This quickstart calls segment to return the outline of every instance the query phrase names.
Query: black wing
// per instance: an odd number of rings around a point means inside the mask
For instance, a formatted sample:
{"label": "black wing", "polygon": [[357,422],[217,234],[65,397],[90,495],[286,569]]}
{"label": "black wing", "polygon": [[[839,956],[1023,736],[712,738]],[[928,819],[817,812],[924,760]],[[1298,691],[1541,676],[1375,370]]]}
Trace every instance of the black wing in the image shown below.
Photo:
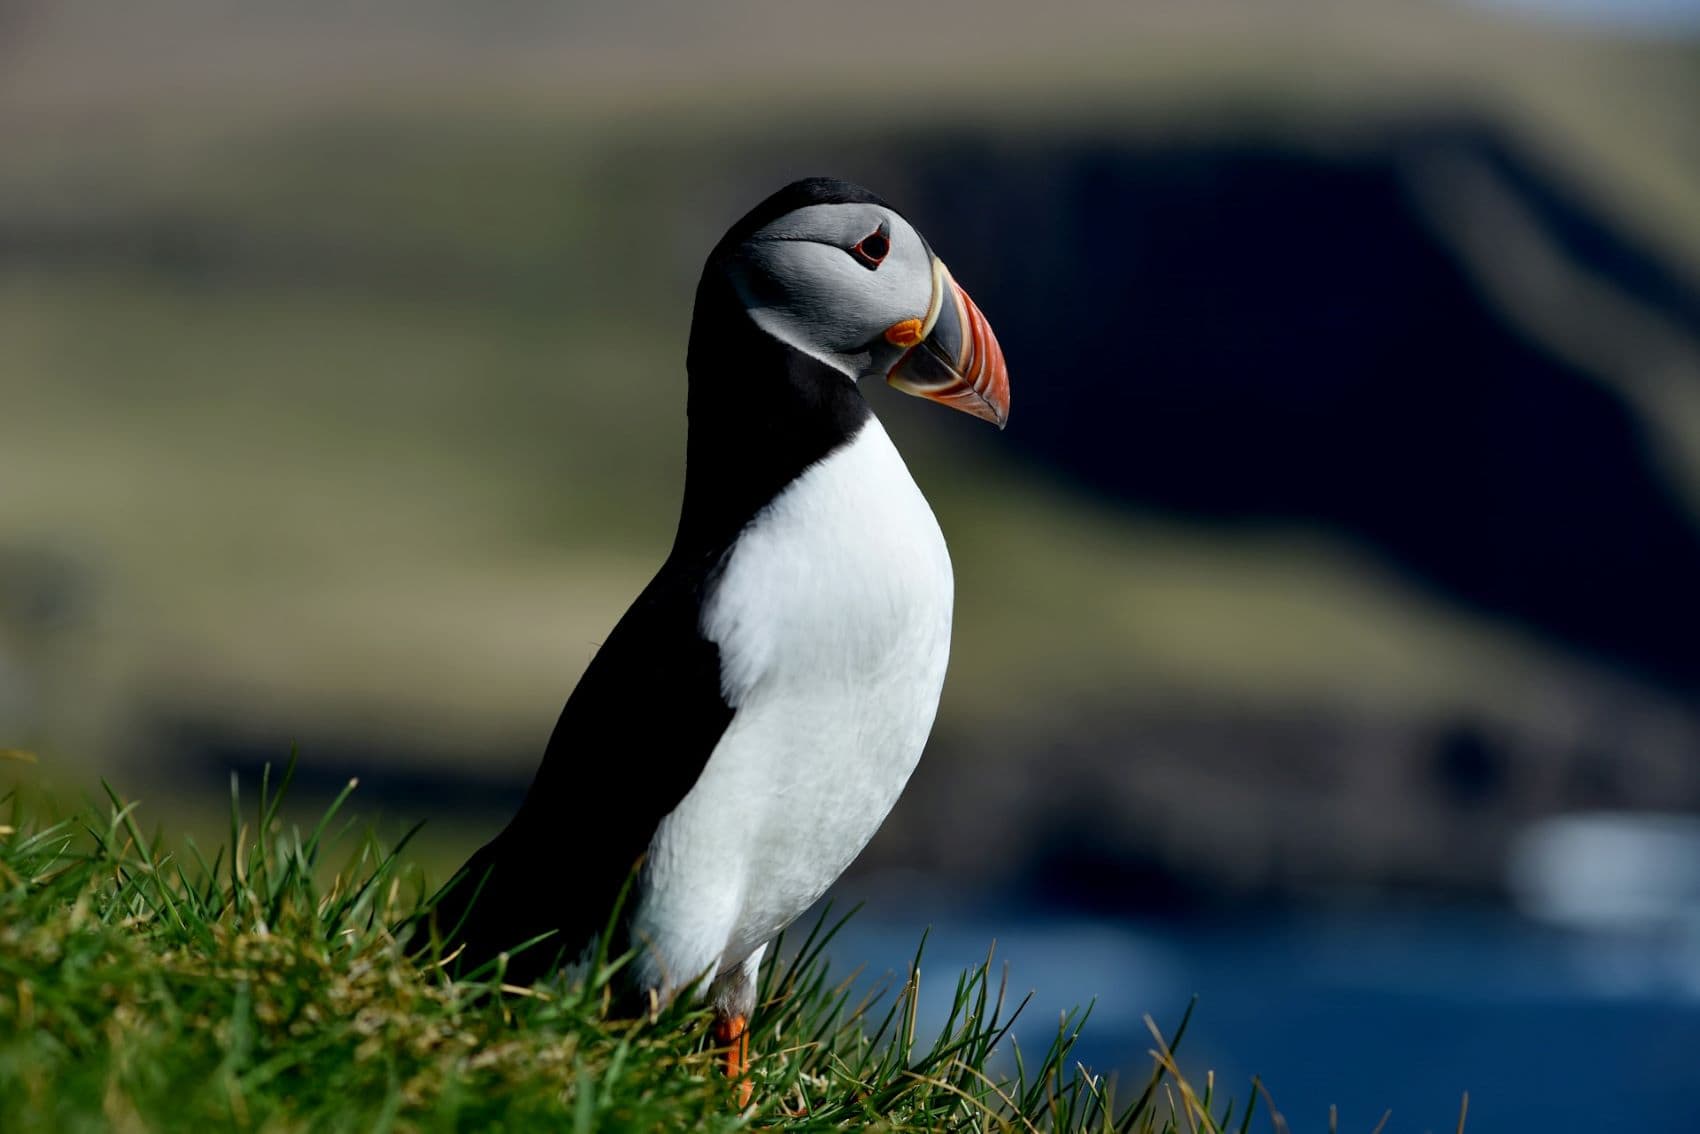
{"label": "black wing", "polygon": [[524,983],[540,975],[559,958],[572,959],[604,928],[620,891],[662,820],[693,786],[734,713],[721,694],[718,649],[699,634],[701,607],[719,555],[688,566],[669,561],[622,618],[590,664],[561,713],[540,768],[517,816],[501,834],[477,852],[437,898],[437,930],[450,945],[465,945],[456,968],[465,973],[500,952],[548,932],[548,940],[511,959],[507,979]]}

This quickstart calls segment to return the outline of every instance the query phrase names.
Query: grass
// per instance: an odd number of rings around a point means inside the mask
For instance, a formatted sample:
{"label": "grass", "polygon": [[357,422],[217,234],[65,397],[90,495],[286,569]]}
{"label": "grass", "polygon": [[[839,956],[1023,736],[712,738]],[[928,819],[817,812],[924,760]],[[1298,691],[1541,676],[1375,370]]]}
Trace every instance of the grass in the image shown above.
{"label": "grass", "polygon": [[54,820],[51,807],[13,792],[0,831],[0,1130],[45,1131],[552,1129],[1118,1131],[1170,1134],[1248,1130],[1252,1115],[1190,1086],[1172,1060],[1186,1020],[1167,1041],[1157,1031],[1152,1075],[1128,1092],[1074,1064],[1069,1055],[1088,1012],[1065,1013],[1047,1050],[1023,1054],[1009,1031],[1023,1005],[1012,1005],[991,960],[957,977],[950,1018],[931,1041],[917,1022],[921,951],[896,993],[857,999],[858,980],[832,971],[823,953],[836,925],[824,920],[765,972],[753,1035],[753,1106],[741,1113],[717,1067],[706,1010],[679,1004],[652,1020],[609,1019],[609,982],[626,959],[600,960],[584,978],[512,987],[497,969],[452,982],[428,955],[416,962],[398,930],[429,900],[426,878],[400,855],[340,816],[353,784],[307,830],[279,819],[288,773],[276,790],[265,781],[247,818],[233,782],[229,844],[211,853],[143,834],[134,806],[117,797]]}

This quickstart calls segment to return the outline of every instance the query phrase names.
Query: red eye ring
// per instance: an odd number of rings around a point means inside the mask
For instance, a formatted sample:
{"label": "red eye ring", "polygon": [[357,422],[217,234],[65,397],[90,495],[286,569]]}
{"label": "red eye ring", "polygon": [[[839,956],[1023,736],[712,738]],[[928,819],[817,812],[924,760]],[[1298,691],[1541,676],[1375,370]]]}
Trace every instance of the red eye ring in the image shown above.
{"label": "red eye ring", "polygon": [[871,270],[876,269],[890,252],[890,240],[882,227],[858,242],[850,251],[863,265]]}

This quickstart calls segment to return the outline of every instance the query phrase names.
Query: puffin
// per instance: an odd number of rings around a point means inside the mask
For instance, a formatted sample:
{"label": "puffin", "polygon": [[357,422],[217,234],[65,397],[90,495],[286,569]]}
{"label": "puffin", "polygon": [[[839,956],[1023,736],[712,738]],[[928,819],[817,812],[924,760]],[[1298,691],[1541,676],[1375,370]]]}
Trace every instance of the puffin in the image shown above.
{"label": "puffin", "polygon": [[763,957],[773,939],[820,898],[876,833],[912,774],[931,730],[947,670],[954,591],[952,564],[937,520],[859,386],[870,378],[1003,427],[1010,409],[1006,360],[986,318],[906,216],[868,190],[840,179],[806,178],[774,192],[735,223],[709,252],[695,295],[689,338],[685,485],[676,536],[666,560],[595,653],[562,711],[518,814],[434,898],[436,943],[462,974],[505,953],[504,981],[525,983],[596,955],[632,955],[616,979],[630,1005],[651,1010],[682,995],[712,1003],[714,1038],[742,1106],[749,1098],[747,1033]]}

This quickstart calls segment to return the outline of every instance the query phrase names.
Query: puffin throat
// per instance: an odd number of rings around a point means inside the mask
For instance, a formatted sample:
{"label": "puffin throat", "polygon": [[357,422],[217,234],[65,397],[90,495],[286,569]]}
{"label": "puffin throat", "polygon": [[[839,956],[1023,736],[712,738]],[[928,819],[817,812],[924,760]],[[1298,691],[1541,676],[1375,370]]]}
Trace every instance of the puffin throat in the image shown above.
{"label": "puffin throat", "polygon": [[674,555],[723,549],[751,519],[800,474],[854,437],[872,413],[855,383],[839,371],[763,331],[750,316],[727,279],[715,273],[712,261],[699,285],[688,350],[686,484]]}

